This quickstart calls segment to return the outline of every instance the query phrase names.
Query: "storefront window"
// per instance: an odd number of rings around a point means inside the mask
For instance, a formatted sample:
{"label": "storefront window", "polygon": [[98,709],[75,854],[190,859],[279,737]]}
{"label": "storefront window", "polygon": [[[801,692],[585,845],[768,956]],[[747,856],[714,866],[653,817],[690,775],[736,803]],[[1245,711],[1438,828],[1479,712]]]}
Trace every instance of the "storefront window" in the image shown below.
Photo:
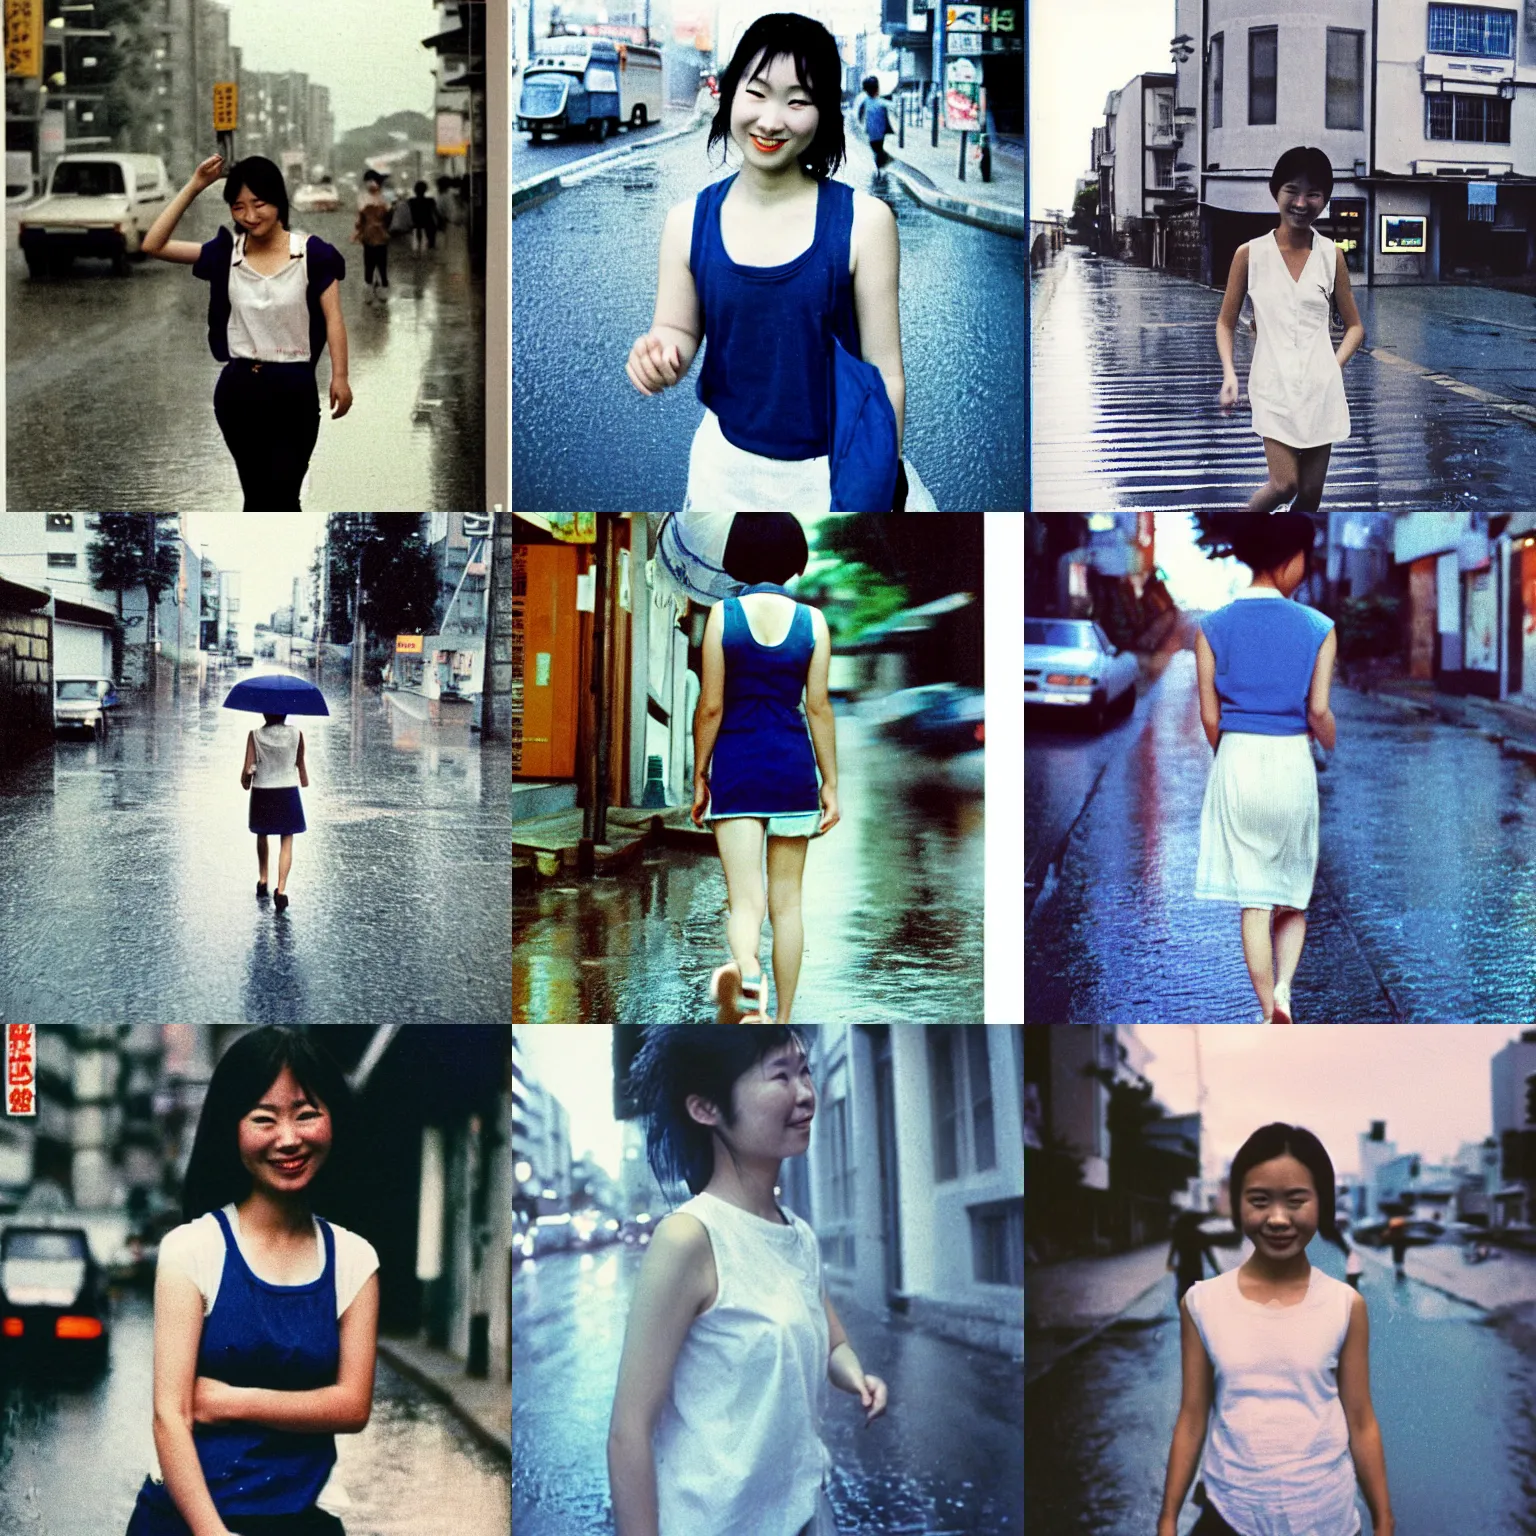
{"label": "storefront window", "polygon": [[1216,34],[1210,40],[1210,65],[1209,69],[1210,91],[1210,115],[1209,124],[1212,129],[1222,128],[1224,45],[1223,34]]}

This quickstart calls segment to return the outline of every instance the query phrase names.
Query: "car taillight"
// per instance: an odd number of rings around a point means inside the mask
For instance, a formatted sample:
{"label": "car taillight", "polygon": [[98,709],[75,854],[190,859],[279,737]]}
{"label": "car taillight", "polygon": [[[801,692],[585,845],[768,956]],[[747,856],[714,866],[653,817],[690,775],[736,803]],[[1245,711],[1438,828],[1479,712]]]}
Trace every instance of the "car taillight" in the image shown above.
{"label": "car taillight", "polygon": [[0,1325],[0,1334],[6,1337],[19,1338],[24,1335],[24,1321],[19,1317],[6,1317]]}
{"label": "car taillight", "polygon": [[58,1318],[55,1324],[55,1336],[60,1339],[96,1339],[103,1335],[103,1327],[99,1319],[91,1317],[66,1315]]}
{"label": "car taillight", "polygon": [[1095,680],[1091,675],[1075,674],[1059,674],[1048,674],[1045,680],[1048,685],[1057,686],[1075,686],[1079,687],[1092,686]]}
{"label": "car taillight", "polygon": [[985,731],[984,722],[979,722],[975,728],[974,733],[974,738],[978,744],[984,744],[985,738]]}

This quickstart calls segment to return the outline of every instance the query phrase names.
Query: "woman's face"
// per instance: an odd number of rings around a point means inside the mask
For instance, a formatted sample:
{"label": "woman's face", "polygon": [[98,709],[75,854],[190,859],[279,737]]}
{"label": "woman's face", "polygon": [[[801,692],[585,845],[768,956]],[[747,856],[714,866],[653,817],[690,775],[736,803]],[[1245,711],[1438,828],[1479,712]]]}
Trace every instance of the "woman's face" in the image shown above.
{"label": "woman's face", "polygon": [[780,56],[761,73],[761,53],[743,73],[731,105],[730,136],[748,163],[765,172],[794,165],[814,139],[819,125],[819,112],[808,89],[798,80],[793,58]]}
{"label": "woman's face", "polygon": [[233,219],[249,236],[260,240],[271,234],[279,223],[277,206],[260,199],[246,187],[242,187],[230,206]]}
{"label": "woman's face", "polygon": [[322,1103],[310,1098],[286,1066],[259,1101],[243,1116],[238,1125],[238,1144],[241,1161],[251,1175],[254,1187],[279,1196],[290,1196],[308,1188],[330,1153],[333,1131],[330,1113]]}
{"label": "woman's face", "polygon": [[1304,174],[1290,179],[1280,187],[1276,195],[1277,205],[1284,225],[1296,231],[1308,230],[1320,215],[1329,198],[1321,188],[1313,186]]}
{"label": "woman's face", "polygon": [[1244,1178],[1241,1205],[1242,1232],[1266,1258],[1278,1262],[1302,1253],[1317,1231],[1320,1218],[1318,1199],[1312,1173],[1296,1157],[1286,1154],[1254,1166]]}
{"label": "woman's face", "polygon": [[[730,1141],[738,1156],[776,1161],[806,1153],[810,1142],[810,1129],[816,1106],[816,1093],[806,1058],[797,1043],[791,1041],[772,1050],[734,1083],[735,1125],[727,1127],[717,1120],[716,1127]],[[703,1102],[690,1098],[690,1105]]]}

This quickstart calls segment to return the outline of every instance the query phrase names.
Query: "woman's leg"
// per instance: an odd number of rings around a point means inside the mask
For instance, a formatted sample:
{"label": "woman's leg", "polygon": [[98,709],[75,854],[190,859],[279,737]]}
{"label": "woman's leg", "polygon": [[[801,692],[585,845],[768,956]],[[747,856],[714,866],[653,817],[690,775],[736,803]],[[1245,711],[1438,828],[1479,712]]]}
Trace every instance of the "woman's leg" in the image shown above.
{"label": "woman's leg", "polygon": [[293,837],[290,833],[281,836],[277,886],[276,891],[280,893],[284,891],[291,868],[293,851]]}
{"label": "woman's leg", "polygon": [[316,445],[320,428],[320,408],[317,380],[314,372],[306,367],[288,371],[273,383],[267,482],[270,504],[259,509],[288,511],[301,510],[300,491]]}
{"label": "woman's leg", "polygon": [[1306,933],[1306,912],[1294,908],[1276,907],[1274,918],[1275,989],[1288,994],[1298,966]]}
{"label": "woman's leg", "polygon": [[1331,454],[1331,443],[1300,451],[1298,455],[1298,492],[1290,510],[1310,512],[1317,510],[1320,504]]}
{"label": "woman's leg", "polygon": [[762,868],[765,825],[762,820],[749,817],[733,817],[715,821],[713,825],[728,887],[729,913],[727,925],[727,942],[745,980],[762,976],[759,954],[762,922],[765,914],[765,897]]}
{"label": "woman's leg", "polygon": [[1269,512],[1289,502],[1296,496],[1299,485],[1298,453],[1283,442],[1266,437],[1263,439],[1269,479],[1251,498],[1247,510],[1257,512]]}
{"label": "woman's leg", "polygon": [[803,928],[801,897],[808,838],[769,836],[767,840],[767,889],[768,911],[773,933],[772,964],[774,975],[777,1023],[789,1023],[803,955]]}
{"label": "woman's leg", "polygon": [[1262,1007],[1265,1021],[1270,1021],[1274,1006],[1274,973],[1270,910],[1260,908],[1243,908],[1241,912],[1241,932],[1245,959],[1252,983]]}
{"label": "woman's leg", "polygon": [[269,844],[267,836],[257,834],[257,849],[259,869],[259,882],[265,885],[268,881],[269,855]]}
{"label": "woman's leg", "polygon": [[265,493],[265,478],[261,466],[261,444],[257,435],[264,424],[264,413],[257,402],[257,393],[252,387],[252,374],[238,366],[227,366],[219,376],[214,398],[216,420],[236,466],[242,489],[244,510],[271,510],[262,506]]}

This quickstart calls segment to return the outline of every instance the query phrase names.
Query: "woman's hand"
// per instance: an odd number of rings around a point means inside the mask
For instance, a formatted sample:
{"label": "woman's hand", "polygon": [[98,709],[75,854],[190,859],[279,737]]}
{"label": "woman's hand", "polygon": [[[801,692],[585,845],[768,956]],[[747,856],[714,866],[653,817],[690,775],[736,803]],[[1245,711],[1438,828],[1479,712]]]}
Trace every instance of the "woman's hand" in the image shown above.
{"label": "woman's hand", "polygon": [[211,1425],[232,1421],[236,1416],[236,1402],[239,1389],[217,1379],[199,1376],[194,1382],[193,1401],[193,1413],[194,1423]]}
{"label": "woman's hand", "polygon": [[224,158],[220,155],[215,154],[202,161],[195,170],[188,184],[197,194],[225,176]]}
{"label": "woman's hand", "polygon": [[330,384],[329,396],[333,419],[339,419],[347,414],[353,402],[353,395],[346,377],[338,378],[333,373]]}
{"label": "woman's hand", "polygon": [[1177,1517],[1164,1516],[1159,1518],[1157,1529],[1157,1536],[1178,1536]]}
{"label": "woman's hand", "polygon": [[694,785],[694,794],[690,817],[696,827],[703,828],[702,818],[710,800],[710,788],[707,778],[696,775]]}
{"label": "woman's hand", "polygon": [[823,833],[829,830],[840,821],[840,812],[837,789],[824,783],[820,791],[820,801],[822,817],[818,831]]}
{"label": "woman's hand", "polygon": [[252,770],[242,770],[241,779],[241,784],[242,790],[250,790],[253,779]]}
{"label": "woman's hand", "polygon": [[676,343],[669,343],[655,331],[650,331],[638,338],[632,347],[626,366],[626,373],[636,388],[645,395],[653,395],[676,384],[682,375],[681,354]]}
{"label": "woman's hand", "polygon": [[1240,391],[1239,382],[1235,373],[1224,377],[1219,394],[1218,401],[1219,407],[1224,411],[1230,411],[1237,403]]}
{"label": "woman's hand", "polygon": [[859,1394],[866,1413],[865,1428],[885,1412],[888,1398],[887,1384],[879,1377],[866,1373],[859,1380]]}

